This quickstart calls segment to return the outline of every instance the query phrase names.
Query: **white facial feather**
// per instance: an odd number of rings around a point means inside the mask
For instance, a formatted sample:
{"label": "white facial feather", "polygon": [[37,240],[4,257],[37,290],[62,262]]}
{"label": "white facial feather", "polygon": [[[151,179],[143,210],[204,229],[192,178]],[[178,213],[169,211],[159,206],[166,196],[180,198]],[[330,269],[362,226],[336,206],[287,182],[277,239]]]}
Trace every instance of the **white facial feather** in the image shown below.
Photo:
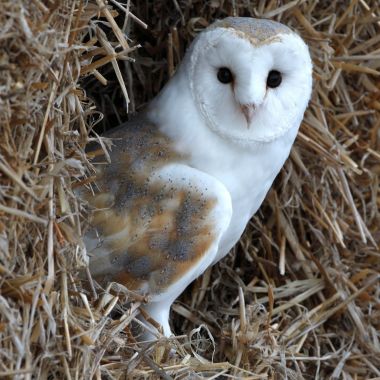
{"label": "white facial feather", "polygon": [[[229,28],[212,29],[202,33],[195,42],[193,47],[185,58],[185,65],[192,94],[206,120],[208,126],[225,138],[247,146],[254,142],[269,142],[283,135],[286,131],[299,124],[310,97],[311,89],[311,62],[307,47],[299,36],[294,33],[280,33],[256,44],[242,33],[236,33],[235,29]],[[217,81],[216,73],[219,67],[228,67],[234,76],[234,81],[232,85],[226,85]],[[278,70],[282,75],[282,82],[280,86],[274,89],[268,88],[266,83],[268,74],[272,70]],[[240,106],[253,103],[255,109],[252,120],[248,127]]]}
{"label": "white facial feather", "polygon": [[[96,207],[105,209],[94,216],[93,229],[99,232],[89,234],[87,247],[94,246],[90,268],[93,274],[104,282],[112,280],[121,282],[137,291],[150,293],[152,301],[146,308],[153,318],[163,325],[165,334],[171,335],[168,320],[170,305],[186,286],[212,264],[225,256],[241,236],[249,220],[257,210],[289,154],[311,94],[312,80],[312,65],[307,47],[300,37],[285,26],[271,21],[248,18],[228,18],[215,23],[199,35],[189,49],[175,75],[156,98],[150,104],[145,114],[134,122],[129,122],[108,134],[119,141],[111,155],[112,164],[100,166],[97,183],[100,192],[92,202]],[[273,70],[281,74],[282,82],[272,89],[267,82],[269,73]],[[233,76],[233,82],[223,83],[218,78],[218,70],[227,67]],[[100,235],[100,241],[93,243],[96,235]]]}

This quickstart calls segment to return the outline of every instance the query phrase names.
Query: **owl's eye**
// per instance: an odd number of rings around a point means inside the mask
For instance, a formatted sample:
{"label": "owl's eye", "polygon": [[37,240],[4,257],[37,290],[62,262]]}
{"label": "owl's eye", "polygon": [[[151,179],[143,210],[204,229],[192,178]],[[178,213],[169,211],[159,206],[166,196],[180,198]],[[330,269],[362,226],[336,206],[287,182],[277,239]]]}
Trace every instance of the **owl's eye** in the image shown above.
{"label": "owl's eye", "polygon": [[275,88],[279,86],[280,85],[282,81],[282,77],[281,73],[275,70],[271,70],[268,75],[267,80],[267,86],[271,88]]}
{"label": "owl's eye", "polygon": [[217,75],[218,80],[222,83],[225,84],[231,83],[233,80],[233,76],[231,71],[227,68],[225,67],[219,68]]}

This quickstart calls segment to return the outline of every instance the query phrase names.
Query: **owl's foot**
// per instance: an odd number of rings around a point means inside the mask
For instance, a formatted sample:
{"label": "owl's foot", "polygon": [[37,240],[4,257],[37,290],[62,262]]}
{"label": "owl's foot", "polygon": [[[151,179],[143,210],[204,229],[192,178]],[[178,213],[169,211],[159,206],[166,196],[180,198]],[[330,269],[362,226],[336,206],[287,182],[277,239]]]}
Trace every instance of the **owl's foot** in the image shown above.
{"label": "owl's foot", "polygon": [[145,329],[145,331],[140,337],[140,339],[147,340],[157,339],[161,336],[169,337],[173,335],[170,327],[169,322],[170,305],[164,303],[158,302],[154,302],[142,307],[142,314],[140,318],[149,329]]}

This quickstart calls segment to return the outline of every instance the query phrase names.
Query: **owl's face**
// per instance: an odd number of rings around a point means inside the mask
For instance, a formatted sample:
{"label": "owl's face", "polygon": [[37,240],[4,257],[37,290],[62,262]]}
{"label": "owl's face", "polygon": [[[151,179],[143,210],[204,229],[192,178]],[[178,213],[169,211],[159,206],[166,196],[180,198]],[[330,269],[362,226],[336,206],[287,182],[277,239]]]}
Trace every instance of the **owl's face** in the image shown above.
{"label": "owl's face", "polygon": [[190,50],[190,59],[186,69],[189,77],[193,96],[208,126],[217,133],[228,139],[248,145],[255,142],[269,142],[283,135],[293,127],[298,128],[310,98],[312,83],[312,65],[308,49],[300,37],[281,24],[270,21],[247,18],[237,25],[235,19],[225,19],[199,35]]}

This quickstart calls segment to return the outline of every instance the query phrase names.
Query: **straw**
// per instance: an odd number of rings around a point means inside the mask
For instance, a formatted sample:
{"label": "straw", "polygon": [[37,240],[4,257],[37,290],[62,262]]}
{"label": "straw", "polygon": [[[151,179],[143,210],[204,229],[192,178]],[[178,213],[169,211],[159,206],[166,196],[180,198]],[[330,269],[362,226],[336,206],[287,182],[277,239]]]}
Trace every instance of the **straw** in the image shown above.
{"label": "straw", "polygon": [[[333,1],[248,1],[240,0],[186,2],[159,0],[154,2],[106,0],[41,1],[4,0],[0,9],[0,300],[0,377],[12,379],[150,379],[225,378],[248,379],[380,379],[380,250],[379,178],[380,172],[380,14],[377,0]],[[102,290],[92,279],[87,266],[88,259],[81,237],[88,225],[89,207],[79,199],[73,189],[94,183],[94,170],[84,148],[90,140],[100,141],[105,152],[110,142],[99,137],[102,131],[129,119],[127,112],[140,111],[174,74],[191,40],[213,20],[230,15],[267,17],[281,22],[296,30],[309,45],[314,64],[314,92],[292,152],[262,206],[231,253],[192,284],[174,304],[170,318],[176,337],[139,342],[138,334],[158,324],[139,308],[150,299],[114,283]],[[140,320],[144,314],[150,325]]]}

